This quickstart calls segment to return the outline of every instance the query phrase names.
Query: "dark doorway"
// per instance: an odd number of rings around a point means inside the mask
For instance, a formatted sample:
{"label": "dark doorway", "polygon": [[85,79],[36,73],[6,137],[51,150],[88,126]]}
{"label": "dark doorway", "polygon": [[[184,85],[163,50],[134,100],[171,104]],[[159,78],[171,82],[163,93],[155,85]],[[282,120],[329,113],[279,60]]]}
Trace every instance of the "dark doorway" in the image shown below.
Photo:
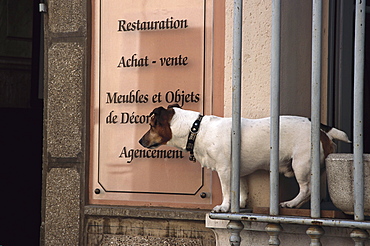
{"label": "dark doorway", "polygon": [[[353,141],[353,102],[354,52],[354,30],[355,8],[355,1],[341,0],[330,0],[331,8],[330,28],[331,32],[329,58],[330,56],[329,87],[329,111],[328,113],[329,123],[340,129],[344,130]],[[370,34],[370,16],[369,9],[370,3],[367,2],[366,20],[365,29],[365,56],[364,91],[364,153],[370,153],[370,128],[366,126],[370,124]],[[338,142],[338,152],[353,153],[353,146],[345,143]]]}
{"label": "dark doorway", "polygon": [[38,11],[38,2],[26,0],[5,0],[0,2],[0,140],[1,144],[0,153],[1,162],[0,185],[2,189],[0,219],[0,245],[4,246],[23,245],[39,245],[40,241],[41,205],[42,163],[42,131],[43,113],[42,96],[39,92],[40,87],[39,78],[40,36],[40,15]]}

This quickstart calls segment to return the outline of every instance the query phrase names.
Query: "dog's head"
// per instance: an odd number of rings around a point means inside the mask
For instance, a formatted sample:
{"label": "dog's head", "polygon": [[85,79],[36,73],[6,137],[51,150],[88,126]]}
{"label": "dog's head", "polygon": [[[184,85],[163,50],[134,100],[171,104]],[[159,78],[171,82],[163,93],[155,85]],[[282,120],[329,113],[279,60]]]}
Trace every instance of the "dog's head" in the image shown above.
{"label": "dog's head", "polygon": [[149,114],[150,118],[150,128],[143,136],[138,142],[144,147],[152,149],[159,147],[161,145],[165,145],[172,137],[172,133],[170,127],[170,122],[175,112],[173,108],[175,107],[179,107],[179,105],[171,105],[166,109],[163,107],[157,107]]}

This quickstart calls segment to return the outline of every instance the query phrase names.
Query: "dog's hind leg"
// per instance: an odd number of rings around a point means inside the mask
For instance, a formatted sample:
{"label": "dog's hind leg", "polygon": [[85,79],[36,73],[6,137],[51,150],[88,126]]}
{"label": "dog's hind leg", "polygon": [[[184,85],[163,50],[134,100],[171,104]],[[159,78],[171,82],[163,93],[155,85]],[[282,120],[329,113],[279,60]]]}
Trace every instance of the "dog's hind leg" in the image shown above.
{"label": "dog's hind leg", "polygon": [[240,208],[246,208],[248,197],[248,187],[247,178],[245,175],[244,177],[240,177]]}
{"label": "dog's hind leg", "polygon": [[310,199],[311,192],[310,181],[310,173],[311,175],[310,166],[310,161],[295,161],[293,160],[292,166],[300,189],[298,195],[293,199],[292,200],[280,203],[281,208],[282,207],[295,208],[299,208],[300,207],[306,202]]}

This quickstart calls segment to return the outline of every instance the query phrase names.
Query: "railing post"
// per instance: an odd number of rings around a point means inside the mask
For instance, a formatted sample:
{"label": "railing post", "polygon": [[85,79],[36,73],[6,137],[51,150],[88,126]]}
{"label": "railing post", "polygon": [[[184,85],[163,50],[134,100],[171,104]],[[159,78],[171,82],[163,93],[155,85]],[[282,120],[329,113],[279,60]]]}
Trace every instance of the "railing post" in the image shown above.
{"label": "railing post", "polygon": [[365,28],[366,0],[356,0],[355,21],[355,39],[354,62],[354,143],[353,145],[354,161],[354,220],[364,221],[364,179],[363,175],[364,171],[363,162],[363,107],[364,75],[364,52]]}
{"label": "railing post", "polygon": [[227,226],[227,228],[230,232],[230,239],[229,237],[230,245],[233,246],[239,246],[241,242],[241,238],[240,233],[243,229],[244,227],[243,223],[239,221],[230,221]]}
{"label": "railing post", "polygon": [[[232,75],[233,73],[232,82],[232,129],[231,144],[232,148],[231,153],[232,157],[231,180],[231,213],[240,213],[240,164],[241,124],[241,69],[242,37],[242,11],[243,9],[242,0],[234,0],[233,33],[233,58]],[[241,241],[240,232],[244,226],[240,221],[230,221],[227,227],[231,230],[230,241],[230,245],[235,246],[239,246]]]}
{"label": "railing post", "polygon": [[321,246],[320,238],[324,235],[325,231],[319,226],[312,226],[307,229],[306,233],[311,239],[311,241],[310,246]]}
{"label": "railing post", "polygon": [[269,234],[270,238],[269,239],[269,245],[280,245],[279,235],[283,230],[283,229],[280,224],[270,223],[265,227],[266,232]]}
{"label": "railing post", "polygon": [[353,240],[355,242],[355,246],[364,246],[365,244],[365,242],[369,236],[368,232],[365,230],[358,229],[354,229],[350,234],[350,236]]}
{"label": "railing post", "polygon": [[320,218],[320,126],[321,90],[321,43],[322,21],[322,0],[313,0],[312,25],[312,53],[311,94],[311,218]]}

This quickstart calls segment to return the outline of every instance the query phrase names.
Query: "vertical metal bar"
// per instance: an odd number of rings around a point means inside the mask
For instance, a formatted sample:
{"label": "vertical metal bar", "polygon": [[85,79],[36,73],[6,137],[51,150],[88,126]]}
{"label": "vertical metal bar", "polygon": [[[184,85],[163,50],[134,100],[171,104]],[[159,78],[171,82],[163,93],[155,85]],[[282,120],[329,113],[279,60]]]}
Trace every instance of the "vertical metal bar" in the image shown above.
{"label": "vertical metal bar", "polygon": [[231,181],[232,179],[231,188],[231,213],[238,213],[240,210],[239,204],[240,202],[240,171],[239,173],[240,165],[240,149],[241,137],[240,133],[241,125],[241,68],[242,36],[242,0],[235,0],[234,3],[233,38],[233,64],[232,71],[233,75],[232,80],[232,166]]}
{"label": "vertical metal bar", "polygon": [[[231,213],[240,213],[240,167],[241,123],[241,68],[242,38],[242,0],[234,0],[233,32],[233,55],[232,78],[232,134],[231,138],[232,150],[231,152],[232,156],[231,183]],[[240,232],[244,226],[240,221],[230,221],[227,226],[231,231],[230,240],[230,245],[235,246],[239,246],[241,241]]]}
{"label": "vertical metal bar", "polygon": [[356,0],[355,21],[355,35],[354,66],[354,142],[353,146],[354,158],[354,197],[355,201],[354,210],[354,220],[364,220],[364,198],[363,155],[363,102],[364,80],[364,50],[365,28],[365,16],[366,0]]}
{"label": "vertical metal bar", "polygon": [[279,146],[280,104],[280,15],[281,5],[280,0],[272,0],[272,29],[271,52],[271,82],[270,113],[271,117],[270,128],[271,126],[270,135],[270,215],[279,215]]}
{"label": "vertical metal bar", "polygon": [[311,128],[311,202],[311,217],[316,218],[320,218],[320,113],[321,83],[321,43],[322,21],[322,0],[313,0],[312,27],[312,60],[311,89]]}

